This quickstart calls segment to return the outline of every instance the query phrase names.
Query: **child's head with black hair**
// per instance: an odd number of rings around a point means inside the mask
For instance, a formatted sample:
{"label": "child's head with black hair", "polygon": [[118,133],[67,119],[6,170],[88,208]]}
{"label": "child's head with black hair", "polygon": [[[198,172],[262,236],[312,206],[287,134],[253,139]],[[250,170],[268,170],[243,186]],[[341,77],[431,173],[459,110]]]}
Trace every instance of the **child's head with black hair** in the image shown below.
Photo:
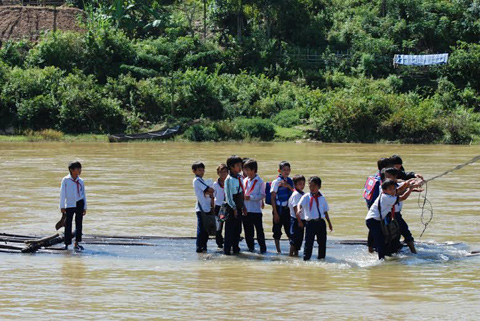
{"label": "child's head with black hair", "polygon": [[279,164],[279,169],[278,171],[283,178],[287,178],[290,175],[291,169],[290,163],[286,161],[281,161]]}
{"label": "child's head with black hair", "polygon": [[228,175],[228,169],[227,165],[222,163],[217,168],[217,175],[219,176],[220,180],[224,181]]}
{"label": "child's head with black hair", "polygon": [[379,171],[380,171],[385,168],[389,167],[393,167],[393,166],[392,162],[390,158],[380,158],[377,162],[377,167]]}
{"label": "child's head with black hair", "polygon": [[196,176],[203,177],[205,172],[205,167],[204,163],[200,162],[194,162],[192,165],[192,171]]}
{"label": "child's head with black hair", "polygon": [[297,191],[303,191],[304,187],[305,189],[306,178],[302,175],[295,175],[292,180],[293,180],[294,186]]}
{"label": "child's head with black hair", "polygon": [[258,164],[256,160],[254,159],[248,159],[243,165],[243,169],[244,175],[252,179],[253,178],[256,176],[258,169]]}
{"label": "child's head with black hair", "polygon": [[236,155],[233,155],[229,157],[226,162],[230,174],[234,175],[238,175],[242,170],[242,158]]}
{"label": "child's head with black hair", "polygon": [[382,190],[385,194],[388,194],[394,196],[396,195],[396,182],[390,179],[386,179],[382,184],[381,186]]}
{"label": "child's head with black hair", "polygon": [[389,167],[387,168],[382,169],[381,174],[381,180],[383,181],[387,179],[394,180],[396,183],[399,172],[396,168],[392,167]]}
{"label": "child's head with black hair", "polygon": [[322,182],[320,178],[321,177],[315,176],[311,176],[308,181],[309,185],[310,192],[313,194],[317,194],[321,188]]}
{"label": "child's head with black hair", "polygon": [[396,155],[394,155],[390,157],[391,161],[391,165],[397,169],[399,170],[403,170],[403,162],[402,158],[398,155],[394,154]]}
{"label": "child's head with black hair", "polygon": [[82,166],[80,162],[78,161],[73,161],[69,163],[68,168],[71,176],[75,178],[81,174]]}

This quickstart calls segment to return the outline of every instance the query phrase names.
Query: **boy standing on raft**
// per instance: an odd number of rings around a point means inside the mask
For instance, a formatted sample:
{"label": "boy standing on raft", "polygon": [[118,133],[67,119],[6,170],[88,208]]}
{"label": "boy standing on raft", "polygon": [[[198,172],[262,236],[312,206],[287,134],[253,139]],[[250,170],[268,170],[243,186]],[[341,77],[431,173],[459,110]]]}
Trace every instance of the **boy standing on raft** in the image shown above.
{"label": "boy standing on raft", "polygon": [[262,221],[263,216],[262,211],[262,202],[265,196],[265,189],[263,180],[257,175],[258,165],[254,159],[248,159],[243,166],[243,170],[245,177],[243,181],[245,194],[245,204],[247,211],[247,215],[243,219],[245,238],[249,251],[254,252],[254,229],[256,230],[257,238],[261,253],[265,253],[266,249],[265,236]]}
{"label": "boy standing on raft", "polygon": [[240,252],[239,244],[242,222],[242,216],[247,216],[247,211],[244,202],[244,187],[240,173],[242,170],[242,159],[234,154],[227,159],[227,166],[229,170],[229,174],[226,179],[224,188],[225,192],[225,200],[227,204],[228,218],[225,222],[225,228],[224,251],[225,255],[230,255],[233,248],[233,253],[236,254]]}
{"label": "boy standing on raft", "polygon": [[79,243],[82,239],[83,216],[86,215],[87,205],[84,182],[80,177],[82,166],[80,162],[74,161],[75,162],[70,162],[68,167],[70,174],[64,177],[61,182],[60,199],[60,207],[61,213],[66,215],[65,224],[65,248],[66,250],[72,241],[72,227],[73,217],[75,214],[75,219],[76,233],[74,247],[75,251],[80,251],[84,249]]}
{"label": "boy standing on raft", "polygon": [[272,231],[277,253],[281,253],[280,240],[282,233],[282,227],[290,240],[290,214],[288,205],[288,201],[294,190],[293,186],[293,182],[289,177],[291,170],[290,164],[286,161],[282,161],[279,165],[279,175],[277,179],[272,182],[270,191],[271,193],[271,198],[273,213],[273,224]]}
{"label": "boy standing on raft", "polygon": [[211,197],[214,191],[213,188],[209,187],[203,179],[205,172],[205,166],[202,162],[197,162],[192,165],[192,171],[196,177],[193,180],[193,186],[197,201],[195,208],[197,219],[197,226],[196,249],[196,253],[207,252],[207,244],[209,236],[203,224],[202,216],[202,212],[207,213],[212,211],[211,204]]}
{"label": "boy standing on raft", "polygon": [[324,259],[326,255],[326,249],[327,233],[325,220],[328,222],[329,230],[332,231],[332,225],[330,221],[328,213],[329,207],[324,197],[320,192],[321,184],[321,180],[318,176],[309,177],[309,185],[310,193],[304,195],[299,202],[300,211],[303,210],[306,221],[306,231],[304,253],[304,261],[310,260],[312,254],[314,239],[317,238],[318,248],[318,259]]}
{"label": "boy standing on raft", "polygon": [[219,178],[215,181],[213,185],[214,193],[214,198],[215,214],[217,217],[218,226],[216,234],[216,242],[219,249],[223,248],[223,244],[224,240],[222,235],[223,225],[223,221],[219,221],[219,215],[220,209],[225,200],[224,184],[225,180],[228,175],[228,169],[226,164],[220,164],[217,168],[217,174]]}
{"label": "boy standing on raft", "polygon": [[299,210],[299,203],[304,194],[304,189],[306,181],[305,177],[302,175],[297,175],[293,177],[293,181],[295,186],[295,190],[289,200],[288,203],[291,218],[290,219],[290,251],[289,256],[298,256],[298,252],[301,248],[303,242],[305,226],[306,222],[303,212]]}

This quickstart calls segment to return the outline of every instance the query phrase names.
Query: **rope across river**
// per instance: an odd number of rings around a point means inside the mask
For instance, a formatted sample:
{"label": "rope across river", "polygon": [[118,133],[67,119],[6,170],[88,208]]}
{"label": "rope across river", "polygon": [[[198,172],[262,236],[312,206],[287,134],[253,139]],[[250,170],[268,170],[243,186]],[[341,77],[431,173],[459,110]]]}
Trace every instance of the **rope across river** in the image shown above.
{"label": "rope across river", "polygon": [[[480,155],[474,157],[470,160],[440,174],[430,178],[424,181],[425,187],[423,192],[419,194],[418,205],[421,210],[421,217],[420,215],[421,222],[424,226],[422,233],[420,234],[420,238],[422,237],[427,228],[429,223],[433,220],[434,213],[433,208],[431,201],[427,199],[428,191],[428,182],[429,182],[453,172],[461,169],[466,166],[474,163],[480,160]],[[428,219],[424,218],[428,215]]]}

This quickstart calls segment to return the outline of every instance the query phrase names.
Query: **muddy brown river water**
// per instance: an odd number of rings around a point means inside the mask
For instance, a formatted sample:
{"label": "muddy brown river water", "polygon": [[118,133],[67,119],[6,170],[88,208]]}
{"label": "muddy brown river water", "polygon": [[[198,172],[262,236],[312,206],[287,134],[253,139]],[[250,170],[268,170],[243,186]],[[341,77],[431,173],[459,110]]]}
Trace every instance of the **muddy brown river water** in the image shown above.
{"label": "muddy brown river water", "polygon": [[[82,162],[89,207],[84,223],[84,234],[131,235],[148,235],[190,237],[195,235],[194,194],[192,188],[191,162],[202,160],[206,165],[206,178],[216,178],[215,167],[232,154],[256,158],[259,163],[259,175],[266,180],[274,179],[279,161],[290,160],[293,174],[318,175],[323,179],[322,191],[328,201],[334,230],[328,234],[327,257],[323,263],[313,260],[309,263],[275,254],[272,241],[267,242],[268,252],[266,256],[244,253],[237,257],[226,257],[216,250],[215,242],[210,240],[208,254],[196,254],[194,239],[154,240],[151,247],[87,245],[84,253],[41,254],[29,255],[0,253],[0,320],[47,320],[73,319],[90,320],[183,320],[226,319],[258,320],[383,319],[448,320],[459,319],[478,320],[480,296],[480,257],[466,257],[470,250],[480,250],[480,162],[428,183],[428,196],[434,207],[434,218],[422,238],[418,239],[423,228],[415,195],[405,202],[403,214],[418,242],[418,256],[405,251],[381,263],[362,245],[344,245],[337,241],[364,239],[367,232],[365,225],[366,208],[361,195],[366,176],[375,173],[376,159],[396,153],[402,156],[406,169],[421,173],[427,178],[454,167],[480,154],[480,146],[324,144],[304,143],[207,143],[159,142],[115,144],[101,143],[0,143],[0,233],[49,235],[55,232],[54,225],[60,216],[58,208],[59,187],[69,161],[77,158]],[[272,239],[270,206],[265,206],[264,223],[267,238]],[[289,244],[283,241],[285,253]]]}

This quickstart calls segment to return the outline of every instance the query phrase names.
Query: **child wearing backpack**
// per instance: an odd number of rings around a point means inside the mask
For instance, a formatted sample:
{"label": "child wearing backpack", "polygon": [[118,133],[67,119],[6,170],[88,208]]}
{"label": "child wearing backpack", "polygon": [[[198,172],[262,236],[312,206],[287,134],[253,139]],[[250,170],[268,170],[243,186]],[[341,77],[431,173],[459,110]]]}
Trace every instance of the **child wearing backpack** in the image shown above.
{"label": "child wearing backpack", "polygon": [[411,187],[412,181],[408,181],[401,187],[397,189],[396,184],[392,179],[385,179],[381,186],[382,192],[370,208],[365,218],[367,227],[375,243],[379,259],[384,259],[385,256],[390,254],[390,251],[387,251],[387,248],[384,235],[382,229],[382,222],[392,210],[397,203],[405,200],[408,198],[412,191]]}
{"label": "child wearing backpack", "polygon": [[282,231],[281,232],[282,226],[286,235],[290,240],[290,211],[288,205],[288,201],[294,190],[293,181],[289,177],[291,170],[290,163],[283,161],[279,165],[279,174],[277,179],[272,182],[270,191],[271,197],[273,220],[273,224],[272,231],[277,253],[281,253],[280,242]]}
{"label": "child wearing backpack", "polygon": [[192,171],[195,176],[193,180],[193,186],[196,197],[197,202],[195,208],[197,219],[197,226],[196,249],[196,253],[207,252],[207,244],[209,236],[204,226],[202,216],[202,212],[207,213],[212,212],[211,202],[214,191],[214,189],[207,184],[203,179],[205,172],[205,165],[201,162],[195,162],[192,166]]}
{"label": "child wearing backpack", "polygon": [[263,215],[262,212],[262,202],[265,196],[265,189],[263,180],[257,175],[258,167],[257,162],[253,159],[248,159],[243,166],[243,172],[245,176],[243,181],[245,194],[245,205],[247,210],[247,214],[243,219],[243,223],[245,238],[249,251],[254,252],[254,229],[256,230],[258,243],[262,254],[266,252],[266,246],[265,237],[262,220]]}
{"label": "child wearing backpack", "polygon": [[247,216],[247,211],[244,202],[244,188],[240,173],[242,170],[242,159],[234,154],[227,159],[227,165],[229,173],[226,179],[224,188],[225,192],[225,201],[227,205],[228,218],[225,222],[225,228],[224,251],[225,255],[230,255],[232,250],[235,255],[240,252],[239,242],[242,223],[242,216]]}

